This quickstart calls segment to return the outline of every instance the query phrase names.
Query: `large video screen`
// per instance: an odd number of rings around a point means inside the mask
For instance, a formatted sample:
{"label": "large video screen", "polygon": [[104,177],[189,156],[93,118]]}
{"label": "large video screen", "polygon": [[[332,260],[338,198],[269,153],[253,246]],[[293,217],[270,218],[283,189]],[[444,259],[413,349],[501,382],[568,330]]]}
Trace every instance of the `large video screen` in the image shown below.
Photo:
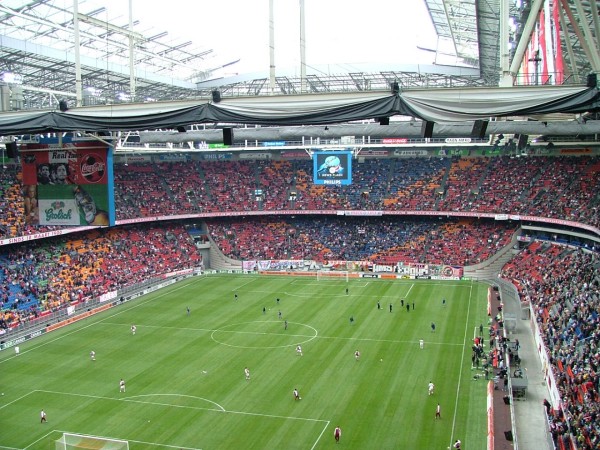
{"label": "large video screen", "polygon": [[24,203],[26,223],[34,225],[59,226],[103,226],[114,225],[115,221],[112,164],[112,153],[106,144],[98,142],[71,142],[68,137],[63,137],[60,142],[52,138],[43,138],[38,142],[21,145],[21,159],[23,170]]}
{"label": "large video screen", "polygon": [[314,169],[313,180],[314,184],[321,185],[349,185],[352,181],[352,151],[315,151],[313,154],[313,165]]}

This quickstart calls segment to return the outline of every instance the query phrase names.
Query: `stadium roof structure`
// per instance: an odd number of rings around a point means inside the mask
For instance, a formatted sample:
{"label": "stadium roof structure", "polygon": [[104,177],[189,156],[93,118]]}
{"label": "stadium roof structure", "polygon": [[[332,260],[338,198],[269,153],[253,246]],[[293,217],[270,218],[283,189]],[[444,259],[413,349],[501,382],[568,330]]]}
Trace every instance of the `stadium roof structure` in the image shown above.
{"label": "stadium roof structure", "polygon": [[87,107],[63,111],[30,111],[0,115],[0,135],[85,130],[89,132],[113,131],[117,130],[126,131],[157,129],[175,129],[189,125],[209,123],[224,123],[283,126],[319,125],[345,123],[367,119],[379,120],[393,116],[407,116],[434,123],[454,123],[504,117],[574,113],[581,113],[600,109],[600,91],[594,87],[532,86],[520,88],[518,92],[511,88],[485,88],[418,90],[394,93],[369,92],[361,95],[312,95],[233,98],[216,103],[211,101],[191,101]]}
{"label": "stadium roof structure", "polygon": [[[85,104],[126,103],[136,101],[185,99],[196,94],[196,85],[192,78],[201,75],[203,69],[209,69],[213,50],[206,48],[196,48],[192,42],[173,39],[165,31],[149,30],[138,32],[140,23],[127,17],[115,17],[104,7],[84,1],[74,2],[81,9],[65,8],[63,2],[55,0],[3,0],[0,4],[0,69],[5,83],[17,91],[19,97],[11,109],[41,109],[56,108],[60,99],[66,99],[74,104],[77,96],[75,81],[79,63]],[[133,94],[130,61],[134,49],[133,63],[136,68]]]}
{"label": "stadium roof structure", "polygon": [[[556,84],[583,83],[587,75],[600,72],[600,1],[596,0],[425,0],[439,40],[449,40],[455,54],[464,65],[480,68],[484,85],[495,85],[502,84],[503,72],[513,77],[513,85],[520,85],[527,80],[520,79],[519,68],[524,60],[526,47],[531,44],[538,52],[543,43],[531,38],[541,27],[541,22],[545,22],[544,32],[556,34],[555,38],[560,44],[555,51],[560,50],[566,57],[565,79]],[[557,23],[552,28],[547,25],[548,15],[554,15]],[[502,46],[508,50],[501,53]],[[543,60],[533,62],[542,64]],[[545,56],[537,54],[541,59]]]}
{"label": "stadium roof structure", "polygon": [[[249,74],[228,78],[214,78],[215,61],[212,49],[194,47],[193,43],[167,39],[167,33],[151,30],[139,32],[139,23],[131,18],[111,17],[104,7],[93,7],[90,1],[74,2],[75,9],[62,7],[58,0],[3,0],[0,4],[0,111],[0,135],[82,130],[95,131],[166,129],[205,123],[215,123],[290,126],[349,122],[402,116],[439,123],[516,117],[538,121],[541,135],[549,122],[577,119],[577,134],[588,134],[582,127],[591,129],[599,110],[597,82],[591,85],[589,75],[600,73],[598,1],[562,0],[425,0],[439,40],[449,45],[457,63],[450,66],[438,64],[428,66],[366,67],[361,72],[324,75],[316,69],[304,78],[282,73],[273,78]],[[565,76],[560,85],[540,86],[536,75],[534,86],[520,86],[519,67],[527,55],[526,50],[541,11],[546,4],[557,9],[562,27],[561,48],[565,56]],[[499,50],[510,43],[513,47],[504,54]]]}

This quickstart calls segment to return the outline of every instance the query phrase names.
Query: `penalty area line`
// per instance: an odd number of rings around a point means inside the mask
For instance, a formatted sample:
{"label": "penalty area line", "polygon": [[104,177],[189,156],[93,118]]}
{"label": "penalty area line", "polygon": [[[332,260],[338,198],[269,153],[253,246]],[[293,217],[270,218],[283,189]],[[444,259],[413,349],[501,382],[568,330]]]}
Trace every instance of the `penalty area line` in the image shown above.
{"label": "penalty area line", "polygon": [[[34,441],[30,444],[22,449],[23,450],[30,448],[36,444],[48,438],[51,434],[56,433],[60,433],[62,434],[63,432],[59,430],[54,430],[50,431],[38,439]],[[0,447],[3,448],[10,448],[8,447]]]}
{"label": "penalty area line", "polygon": [[317,438],[315,442],[311,448],[311,450],[314,450],[326,430],[329,426],[331,422],[332,421],[326,421],[326,422],[323,429]]}

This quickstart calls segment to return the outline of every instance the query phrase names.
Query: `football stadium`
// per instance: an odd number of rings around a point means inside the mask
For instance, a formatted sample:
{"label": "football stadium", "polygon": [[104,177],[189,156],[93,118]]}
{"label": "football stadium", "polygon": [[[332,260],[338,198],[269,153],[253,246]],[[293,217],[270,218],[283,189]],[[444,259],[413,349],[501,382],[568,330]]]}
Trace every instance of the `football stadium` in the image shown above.
{"label": "football stadium", "polygon": [[[113,2],[58,0],[8,0],[0,2],[0,291],[0,449],[183,449],[321,450],[330,448],[361,449],[593,450],[600,448],[600,90],[600,33],[598,0],[413,0],[387,3],[390,15],[421,9],[438,46],[417,49],[435,63],[336,64],[325,68],[309,61],[316,0],[301,0],[285,12],[298,26],[284,31],[297,39],[298,67],[277,66],[277,34],[265,32],[265,69],[257,73],[230,73],[239,61],[215,63],[212,50],[166,37],[183,29],[165,22],[166,32],[142,26],[151,13],[132,0],[125,16],[112,13]],[[253,29],[274,30],[282,14],[276,1],[240,2],[231,14],[243,18],[249,4],[257,8]],[[361,14],[357,3],[347,3],[339,21],[347,27]],[[189,5],[188,16],[216,13],[209,5]]]}

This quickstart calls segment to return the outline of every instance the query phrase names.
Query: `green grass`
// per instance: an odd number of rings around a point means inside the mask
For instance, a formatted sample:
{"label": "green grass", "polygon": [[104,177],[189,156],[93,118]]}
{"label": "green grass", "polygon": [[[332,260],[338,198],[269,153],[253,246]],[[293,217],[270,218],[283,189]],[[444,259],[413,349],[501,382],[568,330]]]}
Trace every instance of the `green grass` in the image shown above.
{"label": "green grass", "polygon": [[[10,348],[0,354],[0,448],[54,449],[54,442],[67,432],[129,440],[131,449],[287,449],[320,450],[334,447],[333,430],[339,424],[343,432],[340,447],[347,449],[446,449],[458,437],[469,448],[486,448],[486,381],[473,381],[470,357],[474,330],[482,323],[487,325],[486,303],[487,286],[473,282],[351,279],[347,286],[345,280],[274,276],[269,277],[228,275],[192,278],[22,344],[19,357]],[[401,305],[401,298],[416,304],[408,313]],[[426,393],[430,379],[437,385],[433,397]],[[442,420],[434,420],[436,403],[441,404]],[[45,409],[49,422],[40,425],[39,411]],[[119,393],[119,379],[126,379],[127,393]],[[290,324],[287,331],[278,316],[279,309]],[[301,342],[305,354],[298,357],[294,347]],[[292,391],[299,388],[302,400],[294,401]],[[245,381],[244,367],[251,369],[251,381]],[[89,359],[90,350],[96,351],[96,362]],[[131,324],[138,326],[135,337],[130,332]],[[430,322],[436,322],[436,333],[431,333]],[[425,339],[425,348],[420,350],[418,340]],[[362,353],[358,361],[353,357],[356,349]],[[441,298],[447,298],[447,307],[442,307]]]}

